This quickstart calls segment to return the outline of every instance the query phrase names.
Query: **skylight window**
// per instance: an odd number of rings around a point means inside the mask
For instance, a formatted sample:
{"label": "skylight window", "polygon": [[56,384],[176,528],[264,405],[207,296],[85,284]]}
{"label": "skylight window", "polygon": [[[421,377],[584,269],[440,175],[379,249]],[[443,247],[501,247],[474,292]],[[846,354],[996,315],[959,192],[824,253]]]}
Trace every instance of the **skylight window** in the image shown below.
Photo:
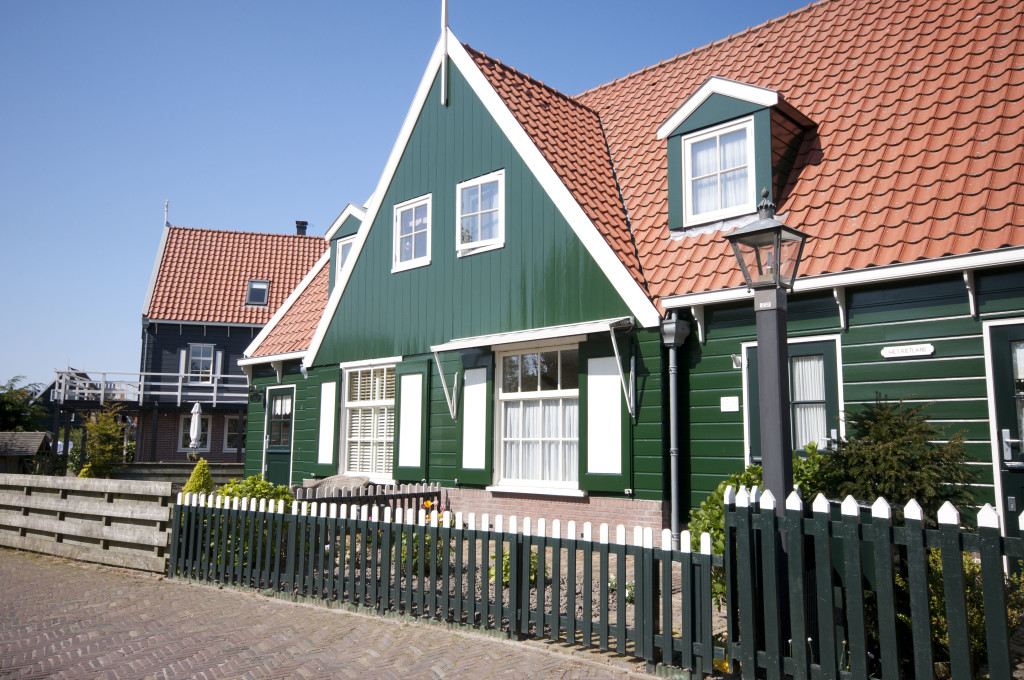
{"label": "skylight window", "polygon": [[269,281],[263,280],[250,279],[248,285],[246,300],[246,305],[257,306],[265,306],[268,304],[269,290]]}

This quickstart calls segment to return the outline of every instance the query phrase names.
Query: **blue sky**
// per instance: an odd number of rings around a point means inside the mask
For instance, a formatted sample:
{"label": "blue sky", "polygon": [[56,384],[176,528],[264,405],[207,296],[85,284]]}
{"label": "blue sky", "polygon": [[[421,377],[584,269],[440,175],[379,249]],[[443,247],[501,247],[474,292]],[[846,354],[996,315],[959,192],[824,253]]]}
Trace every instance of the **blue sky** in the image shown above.
{"label": "blue sky", "polygon": [[[170,221],[173,225],[272,232],[293,232],[295,220],[308,220],[311,234],[322,234],[348,202],[363,203],[375,186],[440,31],[440,0],[397,2],[339,2],[179,1],[172,3],[101,0],[3,0],[0,9],[0,384],[16,374],[47,383],[64,363],[94,372],[138,370],[141,309],[159,244],[165,200],[170,200]],[[699,4],[682,0],[499,3],[450,0],[448,22],[460,40],[571,95],[806,6],[804,0],[735,1]]]}

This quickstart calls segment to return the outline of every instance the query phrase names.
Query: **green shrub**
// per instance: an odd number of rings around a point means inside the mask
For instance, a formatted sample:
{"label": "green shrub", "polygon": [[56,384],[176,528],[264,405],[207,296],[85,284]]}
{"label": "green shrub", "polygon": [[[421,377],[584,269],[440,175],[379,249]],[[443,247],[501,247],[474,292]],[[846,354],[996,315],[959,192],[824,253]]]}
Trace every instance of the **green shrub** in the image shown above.
{"label": "green shrub", "polygon": [[77,476],[80,478],[96,478],[97,476],[95,472],[91,463],[86,463],[79,472]]}
{"label": "green shrub", "polygon": [[208,494],[213,491],[214,485],[212,476],[208,462],[204,458],[200,458],[193,470],[188,481],[183,488],[183,493],[203,493]]}
{"label": "green shrub", "polygon": [[[402,534],[401,557],[401,568],[404,572],[410,554],[407,543],[411,541],[412,545],[411,554],[412,564],[411,568],[414,573],[418,573],[420,560],[419,549],[419,538],[417,534],[410,532]],[[428,560],[433,554],[435,573],[440,574],[443,567],[443,546],[435,551],[432,548],[432,537],[428,532],[424,537],[424,548]]]}
{"label": "green shrub", "polygon": [[108,403],[98,414],[94,414],[85,424],[88,435],[85,455],[85,459],[95,477],[108,477],[112,471],[123,466],[125,444],[124,435],[125,426],[120,420],[121,406]]}
{"label": "green shrub", "polygon": [[219,496],[229,497],[265,499],[269,501],[285,500],[285,511],[290,511],[294,499],[291,489],[284,485],[275,485],[263,479],[261,475],[254,475],[243,480],[233,479],[215,491]]}

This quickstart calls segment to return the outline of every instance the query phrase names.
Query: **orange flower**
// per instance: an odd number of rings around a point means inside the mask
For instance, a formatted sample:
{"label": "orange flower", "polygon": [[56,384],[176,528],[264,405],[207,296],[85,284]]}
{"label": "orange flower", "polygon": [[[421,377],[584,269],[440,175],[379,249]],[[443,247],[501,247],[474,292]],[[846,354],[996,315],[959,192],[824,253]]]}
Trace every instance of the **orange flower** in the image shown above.
{"label": "orange flower", "polygon": [[432,500],[426,500],[428,501],[424,501],[423,505],[424,509],[428,510],[428,511],[432,508],[434,504]]}

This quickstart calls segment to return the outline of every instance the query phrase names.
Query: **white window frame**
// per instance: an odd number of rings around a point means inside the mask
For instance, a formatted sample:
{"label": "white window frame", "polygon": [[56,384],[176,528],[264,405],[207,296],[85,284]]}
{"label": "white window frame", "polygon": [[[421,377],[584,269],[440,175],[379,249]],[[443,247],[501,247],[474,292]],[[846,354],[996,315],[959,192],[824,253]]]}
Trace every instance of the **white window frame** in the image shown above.
{"label": "white window frame", "polygon": [[[335,282],[340,280],[342,268],[347,261],[356,238],[355,236],[340,239],[336,242],[335,249],[336,268],[335,271]],[[349,251],[348,255],[343,256],[342,251],[344,247],[348,247]]]}
{"label": "white window frame", "polygon": [[[582,378],[583,366],[577,367],[577,389],[562,389],[531,392],[517,392],[506,395],[503,390],[503,379],[504,358],[508,356],[566,350],[576,350],[579,358],[579,344],[563,342],[555,344],[520,344],[504,346],[495,351],[494,392],[495,405],[494,414],[494,440],[493,469],[494,485],[488,490],[529,493],[551,493],[569,495],[579,495],[579,487],[581,451],[580,415],[584,407],[581,401],[579,383]],[[575,398],[577,403],[576,469],[576,481],[527,480],[520,478],[503,478],[504,429],[505,423],[503,404],[508,402],[552,399]],[[564,442],[566,437],[558,437]]]}
{"label": "white window frame", "polygon": [[[355,401],[350,397],[350,374],[355,372],[381,370],[392,371],[393,376],[397,362],[382,363],[380,360],[374,361],[344,364],[342,372],[341,400],[342,398],[338,462],[342,474],[359,475],[367,476],[375,483],[393,483],[394,454],[397,437],[395,426],[396,413],[398,408],[394,394],[397,390],[397,378],[393,377],[394,385],[394,391],[391,399]],[[383,471],[376,470],[366,471],[349,468],[349,445],[350,441],[349,424],[349,409],[362,408],[377,409],[391,407],[391,454],[386,463],[392,469]],[[386,433],[380,440],[387,442]],[[374,417],[374,428],[377,421]]]}
{"label": "white window frame", "polygon": [[289,429],[289,440],[288,447],[289,451],[294,452],[294,435],[296,412],[296,392],[294,384],[289,386],[276,386],[267,388],[266,399],[264,406],[264,452],[271,447],[283,449],[283,444],[270,444],[271,426],[271,413],[273,400],[279,396],[286,394],[290,396]]}
{"label": "white window frame", "polygon": [[[214,344],[204,343],[190,343],[187,357],[186,358],[186,373],[188,377],[188,383],[191,385],[210,385],[213,381],[214,372],[216,369],[216,349]],[[209,348],[210,355],[209,359],[210,367],[208,374],[201,372],[196,373],[192,371],[192,366],[193,352],[198,348]],[[205,362],[206,358],[201,356],[200,360]]]}
{"label": "white window frame", "polygon": [[[505,176],[504,169],[493,172],[459,183],[456,187],[455,197],[456,211],[455,234],[456,254],[460,257],[502,248],[505,242],[504,218],[505,214]],[[461,239],[461,225],[463,217],[461,195],[463,189],[481,185],[492,182],[498,182],[497,234],[494,238],[467,243],[463,243]]]}
{"label": "white window frame", "polygon": [[[817,336],[795,337],[788,338],[788,345],[794,345],[817,342],[834,342],[836,351],[836,383],[839,420],[839,438],[845,438],[845,386],[843,372],[842,342],[838,335],[818,335]],[[753,464],[751,449],[752,436],[751,429],[750,405],[746,397],[753,382],[753,377],[749,375],[749,371],[747,358],[749,349],[758,347],[756,341],[741,342],[742,372],[742,387],[741,398],[743,406],[744,457],[745,467]],[[790,404],[790,412],[792,420],[792,404]]]}
{"label": "white window frame", "polygon": [[[248,280],[245,302],[246,306],[265,307],[269,305],[269,290],[270,280],[252,279]],[[259,287],[258,284],[263,284],[264,300],[263,302],[252,302],[251,297],[254,289]]]}
{"label": "white window frame", "polygon": [[[188,446],[182,446],[183,436],[188,436],[188,432],[192,418],[191,414],[181,414],[179,421],[179,426],[177,438],[178,448],[178,452],[190,452],[193,450]],[[195,448],[195,452],[206,453],[210,452],[210,443],[212,436],[212,416],[200,414],[201,424],[206,426],[207,433],[205,446]]]}
{"label": "white window frame", "polygon": [[[431,260],[432,205],[432,194],[427,194],[395,205],[393,211],[393,252],[392,273],[429,265]],[[400,215],[407,210],[412,210],[424,204],[427,209],[426,240],[426,255],[405,261],[400,261]]]}
{"label": "white window frame", "polygon": [[[239,429],[235,430],[238,435],[243,434],[240,428],[241,422],[241,416],[235,415],[226,415],[224,419],[223,448],[223,452],[231,452],[236,451],[236,447],[229,444],[228,439],[229,429],[228,424],[231,420],[235,420],[239,422]],[[245,453],[245,440],[243,436],[241,443],[241,451]]]}
{"label": "white window frame", "polygon": [[[682,137],[683,190],[684,218],[684,226],[692,226],[752,213],[756,211],[755,164],[754,121],[753,116],[719,125]],[[722,208],[697,215],[693,214],[692,185],[692,156],[690,149],[694,143],[721,136],[740,129],[745,129],[747,133],[746,145],[747,161],[747,200],[737,206]],[[717,175],[721,174],[720,166]]]}

